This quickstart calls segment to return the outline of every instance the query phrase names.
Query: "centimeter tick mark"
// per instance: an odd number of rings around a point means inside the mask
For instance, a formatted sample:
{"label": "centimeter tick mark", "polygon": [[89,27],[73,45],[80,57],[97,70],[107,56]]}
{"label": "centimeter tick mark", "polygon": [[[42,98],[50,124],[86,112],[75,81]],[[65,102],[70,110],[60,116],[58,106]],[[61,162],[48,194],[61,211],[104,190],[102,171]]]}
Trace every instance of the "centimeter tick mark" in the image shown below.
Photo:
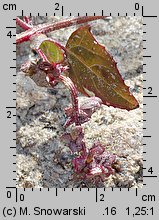
{"label": "centimeter tick mark", "polygon": [[145,98],[156,98],[158,96],[155,95],[153,96],[142,96]]}
{"label": "centimeter tick mark", "polygon": [[151,138],[153,136],[149,135],[143,135],[144,138]]}
{"label": "centimeter tick mark", "polygon": [[64,6],[62,6],[62,16],[64,16]]}
{"label": "centimeter tick mark", "polygon": [[5,107],[8,108],[16,108],[16,106],[7,106],[9,107]]}
{"label": "centimeter tick mark", "polygon": [[138,196],[138,188],[136,188],[136,196]]}
{"label": "centimeter tick mark", "polygon": [[98,189],[96,187],[96,202],[98,202]]}
{"label": "centimeter tick mark", "polygon": [[145,18],[157,18],[157,16],[142,16]]}
{"label": "centimeter tick mark", "polygon": [[142,176],[145,178],[157,178],[157,175],[153,175],[155,176]]}
{"label": "centimeter tick mark", "polygon": [[5,28],[9,28],[10,29],[11,28],[12,29],[17,27],[15,26],[9,26]]}

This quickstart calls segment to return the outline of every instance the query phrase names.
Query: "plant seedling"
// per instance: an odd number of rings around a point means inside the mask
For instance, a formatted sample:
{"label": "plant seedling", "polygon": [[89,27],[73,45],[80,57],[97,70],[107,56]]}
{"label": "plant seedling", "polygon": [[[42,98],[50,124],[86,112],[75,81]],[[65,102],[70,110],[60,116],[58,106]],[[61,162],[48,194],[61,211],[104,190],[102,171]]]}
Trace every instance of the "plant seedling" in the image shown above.
{"label": "plant seedling", "polygon": [[[16,19],[17,24],[25,31],[17,35],[16,40],[17,44],[30,40],[32,50],[38,54],[39,58],[37,64],[31,63],[22,66],[22,70],[31,76],[35,74],[40,69],[45,73],[47,82],[52,88],[61,81],[68,88],[71,94],[72,104],[65,109],[65,112],[67,119],[64,126],[67,127],[72,125],[71,132],[63,134],[62,138],[74,156],[72,162],[75,174],[82,179],[90,179],[94,181],[96,185],[101,181],[113,174],[116,161],[116,155],[106,152],[105,147],[99,142],[95,142],[90,149],[87,148],[84,139],[84,132],[82,126],[82,124],[90,120],[91,116],[102,104],[128,110],[132,110],[140,106],[134,96],[130,94],[128,86],[124,82],[113,58],[107,51],[105,47],[99,44],[91,32],[91,28],[88,24],[80,27],[72,33],[67,42],[66,46],[62,45],[48,37],[45,34],[49,32],[73,25],[85,23],[97,19],[103,19],[103,16],[95,16],[81,17],[64,20],[53,24],[45,24],[37,26],[32,26],[32,21],[30,17],[24,16],[23,21],[19,18]],[[78,91],[89,97],[80,104],[78,100]]]}

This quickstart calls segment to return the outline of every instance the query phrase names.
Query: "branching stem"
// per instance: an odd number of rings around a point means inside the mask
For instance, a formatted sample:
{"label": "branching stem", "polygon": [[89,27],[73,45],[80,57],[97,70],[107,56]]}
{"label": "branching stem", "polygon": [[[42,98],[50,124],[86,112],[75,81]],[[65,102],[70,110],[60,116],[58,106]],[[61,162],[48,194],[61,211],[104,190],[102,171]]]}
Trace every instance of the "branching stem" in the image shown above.
{"label": "branching stem", "polygon": [[[20,26],[23,30],[28,30],[32,28],[32,26],[31,26],[26,22],[17,17],[16,18],[16,24]],[[24,31],[24,33],[25,33],[25,32]]]}
{"label": "branching stem", "polygon": [[16,18],[16,23],[26,31],[19,34],[17,34],[16,39],[16,44],[17,44],[21,43],[25,41],[29,41],[32,36],[38,34],[45,34],[52,31],[59,30],[59,29],[71,26],[78,24],[80,24],[95,20],[105,18],[105,16],[81,16],[83,17],[79,17],[63,20],[64,21],[59,21],[55,23],[47,24],[42,24],[32,27],[20,19],[18,18]]}
{"label": "branching stem", "polygon": [[32,22],[32,21],[31,17],[27,16],[24,16],[24,21],[28,24],[33,27]]}

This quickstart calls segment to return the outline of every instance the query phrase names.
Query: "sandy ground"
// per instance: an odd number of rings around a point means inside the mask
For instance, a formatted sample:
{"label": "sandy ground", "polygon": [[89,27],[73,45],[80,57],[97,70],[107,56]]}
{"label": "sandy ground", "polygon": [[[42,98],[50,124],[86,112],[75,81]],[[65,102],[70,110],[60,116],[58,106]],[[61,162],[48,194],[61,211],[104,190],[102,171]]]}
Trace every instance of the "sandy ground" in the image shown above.
{"label": "sandy ground", "polygon": [[[91,22],[92,32],[100,44],[104,44],[110,53],[118,63],[118,67],[127,85],[130,86],[130,90],[139,102],[140,106],[139,108],[128,112],[128,111],[102,105],[100,109],[93,114],[91,120],[83,125],[85,132],[85,139],[87,147],[91,147],[95,140],[99,140],[106,146],[106,150],[117,155],[117,160],[121,167],[120,172],[116,172],[107,179],[101,187],[142,187],[142,165],[143,167],[142,142],[143,135],[142,128],[142,117],[143,119],[142,108],[143,97],[142,90],[142,57],[143,53],[142,36],[142,17],[115,17],[110,19]],[[30,50],[28,42],[17,46],[17,187],[96,187],[87,181],[76,180],[72,178],[73,168],[71,164],[71,154],[69,150],[60,139],[61,135],[66,131],[63,127],[66,119],[64,112],[64,108],[68,106],[70,102],[70,98],[69,91],[60,84],[52,90],[42,87],[38,87],[35,82],[19,70],[20,66],[29,59]],[[56,40],[65,45],[68,38],[77,27],[71,27],[50,33],[48,36]],[[44,22],[51,22],[62,18],[57,17],[46,18],[33,19],[35,23]]]}

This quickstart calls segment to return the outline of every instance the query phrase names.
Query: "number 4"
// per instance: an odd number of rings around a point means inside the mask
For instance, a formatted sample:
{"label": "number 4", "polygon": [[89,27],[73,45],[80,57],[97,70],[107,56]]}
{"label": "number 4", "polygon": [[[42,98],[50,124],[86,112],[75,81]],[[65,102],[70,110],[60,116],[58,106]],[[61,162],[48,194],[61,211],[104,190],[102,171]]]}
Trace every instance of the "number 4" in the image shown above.
{"label": "number 4", "polygon": [[149,171],[152,175],[153,171],[151,166],[148,170],[148,173]]}
{"label": "number 4", "polygon": [[8,36],[11,38],[13,36],[10,30],[7,35]]}

